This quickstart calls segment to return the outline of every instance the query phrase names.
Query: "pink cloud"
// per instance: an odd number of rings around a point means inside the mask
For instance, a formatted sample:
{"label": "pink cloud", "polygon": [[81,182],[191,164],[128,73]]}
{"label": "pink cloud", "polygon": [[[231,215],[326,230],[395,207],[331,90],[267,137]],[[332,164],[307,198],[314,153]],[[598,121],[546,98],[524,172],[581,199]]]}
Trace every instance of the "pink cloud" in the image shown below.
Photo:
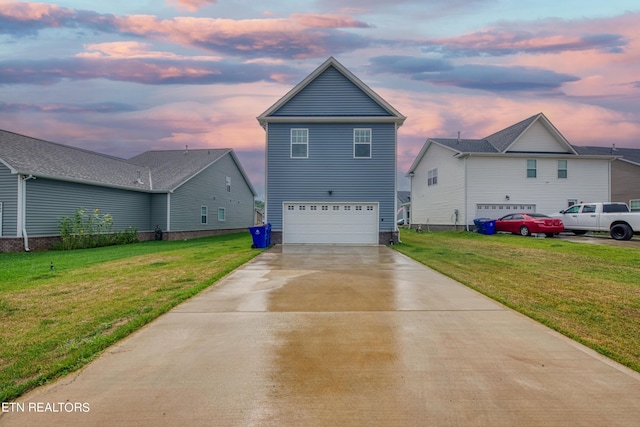
{"label": "pink cloud", "polygon": [[217,3],[217,0],[168,0],[168,3],[175,5],[179,9],[185,9],[190,11],[194,11],[204,7],[208,5]]}
{"label": "pink cloud", "polygon": [[154,51],[149,49],[151,45],[148,43],[144,43],[132,41],[114,42],[98,43],[85,45],[86,52],[79,53],[74,56],[81,58],[92,58],[127,59],[138,58],[176,60],[203,61],[219,61],[223,59],[218,56],[187,56],[179,55],[169,52]]}

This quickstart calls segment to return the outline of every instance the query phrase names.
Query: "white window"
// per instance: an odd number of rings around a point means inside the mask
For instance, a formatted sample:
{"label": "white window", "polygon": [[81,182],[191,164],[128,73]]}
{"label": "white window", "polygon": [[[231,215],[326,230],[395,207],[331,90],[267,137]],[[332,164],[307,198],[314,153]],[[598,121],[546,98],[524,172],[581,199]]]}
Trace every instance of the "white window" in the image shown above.
{"label": "white window", "polygon": [[228,175],[225,180],[226,190],[229,194],[231,191],[231,179]]}
{"label": "white window", "polygon": [[558,165],[557,176],[560,179],[564,179],[568,178],[568,169],[567,160],[558,160],[557,165]]}
{"label": "white window", "polygon": [[[640,210],[640,199],[632,199],[634,200],[630,200],[629,207],[630,207],[630,211],[635,212],[639,212]],[[0,207],[1,209],[1,205],[0,203]]]}
{"label": "white window", "polygon": [[226,221],[226,212],[225,208],[218,208],[218,221]]}
{"label": "white window", "polygon": [[537,161],[534,159],[528,159],[527,162],[527,178],[536,178],[537,176]]}
{"label": "white window", "polygon": [[437,168],[429,170],[428,171],[428,186],[432,186],[437,184],[438,180],[438,172]]}
{"label": "white window", "polygon": [[339,206],[335,205],[333,207],[334,212],[335,211],[339,210]]}
{"label": "white window", "polygon": [[201,206],[201,224],[208,224],[208,207],[206,206]]}
{"label": "white window", "polygon": [[308,129],[291,129],[291,158],[308,158]]}
{"label": "white window", "polygon": [[362,206],[359,206],[359,205],[355,207],[356,212],[357,211],[361,211],[362,210]]}
{"label": "white window", "polygon": [[315,211],[317,210],[317,206],[316,205],[312,205],[311,207],[310,205],[310,210]]}
{"label": "white window", "polygon": [[354,131],[354,158],[371,158],[371,129],[360,129],[356,128]]}

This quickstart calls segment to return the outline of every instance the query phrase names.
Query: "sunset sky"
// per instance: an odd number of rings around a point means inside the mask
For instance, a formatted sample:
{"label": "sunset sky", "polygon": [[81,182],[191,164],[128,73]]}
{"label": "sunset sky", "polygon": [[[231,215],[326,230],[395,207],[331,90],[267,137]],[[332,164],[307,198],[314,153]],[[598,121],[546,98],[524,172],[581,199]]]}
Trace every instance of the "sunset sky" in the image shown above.
{"label": "sunset sky", "polygon": [[572,144],[640,148],[640,6],[637,1],[549,0],[287,0],[264,2],[253,0],[64,0],[38,3],[0,0],[0,129],[126,158],[151,149],[234,148],[258,193],[264,192],[264,131],[255,119],[331,55],[408,118],[399,130],[398,151],[399,189],[409,189],[404,175],[427,138],[444,137],[482,138],[542,111]]}

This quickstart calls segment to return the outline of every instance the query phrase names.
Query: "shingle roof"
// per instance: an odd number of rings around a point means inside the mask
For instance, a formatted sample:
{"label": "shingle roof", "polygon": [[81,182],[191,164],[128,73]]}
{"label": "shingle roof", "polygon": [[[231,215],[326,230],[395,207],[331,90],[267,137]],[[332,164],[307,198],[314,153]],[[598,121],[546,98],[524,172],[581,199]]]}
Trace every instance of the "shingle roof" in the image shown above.
{"label": "shingle roof", "polygon": [[540,115],[541,114],[537,114],[520,122],[510,126],[491,135],[485,138],[484,139],[499,152],[504,152]]}
{"label": "shingle roof", "polygon": [[400,202],[401,204],[405,204],[410,202],[411,191],[397,191],[397,198]]}
{"label": "shingle roof", "polygon": [[628,161],[636,164],[640,165],[640,149],[624,148],[605,147],[589,146],[574,146],[578,153],[584,155],[608,155],[619,156]]}
{"label": "shingle roof", "polygon": [[[149,169],[122,159],[86,150],[29,137],[6,131],[0,129],[0,161],[6,165],[16,173],[72,181],[83,182],[101,185],[141,190],[150,190]],[[142,183],[136,181],[140,173]]]}
{"label": "shingle roof", "polygon": [[459,139],[431,138],[432,141],[452,149],[459,152],[472,153],[496,153],[499,151],[485,139]]}
{"label": "shingle roof", "polygon": [[174,189],[231,151],[228,147],[223,149],[170,150],[152,151],[145,152],[128,160],[131,162],[149,168],[151,171],[153,190],[170,190]]}
{"label": "shingle roof", "polygon": [[164,192],[173,190],[225,155],[230,154],[254,195],[255,191],[231,148],[216,149],[149,151],[127,160],[78,148],[29,137],[6,131],[0,130],[0,161],[16,173],[38,177],[143,191],[155,191]]}

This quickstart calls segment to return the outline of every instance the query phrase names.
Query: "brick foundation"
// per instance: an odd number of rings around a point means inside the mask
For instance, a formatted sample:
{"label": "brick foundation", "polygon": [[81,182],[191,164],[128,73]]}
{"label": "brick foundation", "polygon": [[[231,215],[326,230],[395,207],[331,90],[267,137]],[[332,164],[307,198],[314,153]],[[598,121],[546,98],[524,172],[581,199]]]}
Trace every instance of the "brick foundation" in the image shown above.
{"label": "brick foundation", "polygon": [[[170,232],[163,232],[162,240],[181,240],[190,239],[243,232],[249,232],[245,227],[241,229],[208,230]],[[61,244],[61,240],[59,236],[36,236],[28,238],[28,246],[30,251],[39,251],[50,250],[57,245]],[[4,237],[0,239],[0,253],[5,252],[21,252],[25,251],[24,238],[8,238]],[[138,232],[138,240],[141,241],[155,240],[155,234],[152,230],[147,232]]]}

